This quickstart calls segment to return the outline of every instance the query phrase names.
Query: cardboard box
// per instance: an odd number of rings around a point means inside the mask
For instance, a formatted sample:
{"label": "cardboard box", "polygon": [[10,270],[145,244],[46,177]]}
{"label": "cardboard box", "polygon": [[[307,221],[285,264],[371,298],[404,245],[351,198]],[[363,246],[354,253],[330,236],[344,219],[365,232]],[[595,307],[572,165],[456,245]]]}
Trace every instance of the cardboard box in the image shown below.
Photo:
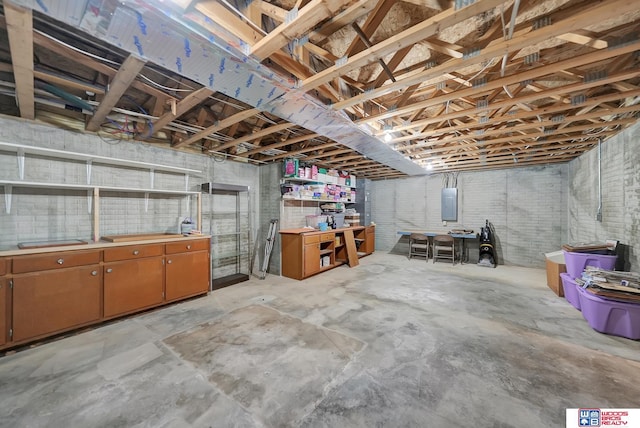
{"label": "cardboard box", "polygon": [[547,284],[552,291],[560,297],[564,297],[564,292],[561,279],[560,274],[566,272],[566,267],[562,251],[553,252],[545,254],[546,258],[546,262]]}

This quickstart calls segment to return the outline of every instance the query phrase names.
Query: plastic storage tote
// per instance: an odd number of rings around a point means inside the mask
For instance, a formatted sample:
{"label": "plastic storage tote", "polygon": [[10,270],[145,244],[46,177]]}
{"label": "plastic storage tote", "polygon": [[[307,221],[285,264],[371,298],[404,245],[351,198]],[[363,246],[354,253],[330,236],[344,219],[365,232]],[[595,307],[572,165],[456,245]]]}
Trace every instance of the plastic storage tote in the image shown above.
{"label": "plastic storage tote", "polygon": [[562,284],[564,292],[564,296],[567,301],[578,310],[581,310],[581,303],[579,299],[578,286],[569,273],[561,273],[560,276],[562,280]]}
{"label": "plastic storage tote", "polygon": [[583,271],[586,266],[592,266],[608,270],[612,270],[614,269],[617,257],[616,255],[603,255],[587,253],[569,252],[563,250],[567,273],[569,273],[572,278],[581,278]]}
{"label": "plastic storage tote", "polygon": [[594,295],[580,287],[576,287],[578,293],[583,316],[591,327],[595,330],[604,333],[636,340],[640,340],[640,304],[621,302],[605,299]]}

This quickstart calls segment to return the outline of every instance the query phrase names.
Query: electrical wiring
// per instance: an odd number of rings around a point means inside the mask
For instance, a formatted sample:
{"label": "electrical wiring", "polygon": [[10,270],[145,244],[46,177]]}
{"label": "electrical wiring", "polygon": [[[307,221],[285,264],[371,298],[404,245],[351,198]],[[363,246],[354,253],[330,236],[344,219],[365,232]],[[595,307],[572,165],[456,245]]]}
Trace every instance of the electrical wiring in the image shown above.
{"label": "electrical wiring", "polygon": [[[97,55],[91,53],[86,51],[64,42],[50,35],[39,30],[34,30],[34,32],[43,36],[74,51],[82,54],[102,62],[119,67],[122,65],[119,62],[107,59]],[[172,88],[159,84],[141,73],[137,75],[149,83],[161,89],[174,92],[192,92],[196,89],[191,88],[189,89]],[[170,75],[166,77],[171,78]]]}
{"label": "electrical wiring", "polygon": [[85,51],[68,44],[54,37],[39,30],[35,29],[34,28],[34,32],[56,42],[57,43],[62,45],[77,52],[95,59],[108,64],[114,65],[120,67],[118,66],[122,65],[117,62],[113,61]]}
{"label": "electrical wiring", "polygon": [[[494,59],[492,58],[491,60],[487,61],[487,63],[475,74],[474,75],[458,85],[458,87],[453,91],[457,91],[461,86],[471,83],[469,82],[474,79],[487,69],[487,68],[493,64]],[[451,100],[447,100],[445,107],[445,114],[448,114],[449,106]],[[451,123],[450,119],[446,119],[450,127],[453,126]]]}
{"label": "electrical wiring", "polygon": [[156,87],[161,89],[173,92],[192,92],[196,89],[187,89],[173,88],[162,85],[145,76],[144,74],[140,73],[137,75],[142,78],[144,80]]}

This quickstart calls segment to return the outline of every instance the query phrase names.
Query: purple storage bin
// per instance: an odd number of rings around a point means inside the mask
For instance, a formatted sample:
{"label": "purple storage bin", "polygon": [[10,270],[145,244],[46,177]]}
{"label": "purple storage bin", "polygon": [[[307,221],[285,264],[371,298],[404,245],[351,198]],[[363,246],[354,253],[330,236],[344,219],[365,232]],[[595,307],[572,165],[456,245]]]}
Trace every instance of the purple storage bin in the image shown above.
{"label": "purple storage bin", "polygon": [[606,299],[593,295],[580,287],[576,287],[578,293],[583,315],[587,322],[595,330],[607,334],[629,338],[629,339],[640,340],[640,304],[621,302]]}
{"label": "purple storage bin", "polygon": [[563,250],[567,273],[569,273],[572,278],[580,278],[586,266],[592,266],[608,270],[614,270],[617,257],[616,255],[604,255],[587,253],[569,252]]}
{"label": "purple storage bin", "polygon": [[579,288],[577,284],[573,279],[570,274],[566,273],[560,273],[561,278],[564,291],[564,295],[567,301],[578,310],[581,310],[581,306],[579,298],[578,289]]}

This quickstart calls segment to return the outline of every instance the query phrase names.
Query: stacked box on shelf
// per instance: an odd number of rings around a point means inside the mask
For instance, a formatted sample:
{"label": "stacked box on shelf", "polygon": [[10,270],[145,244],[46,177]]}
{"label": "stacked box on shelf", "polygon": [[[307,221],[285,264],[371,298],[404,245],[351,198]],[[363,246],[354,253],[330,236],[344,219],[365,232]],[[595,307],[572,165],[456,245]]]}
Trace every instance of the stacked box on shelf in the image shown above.
{"label": "stacked box on shelf", "polygon": [[360,224],[360,216],[359,212],[354,214],[349,214],[345,215],[345,222],[349,223],[350,226],[359,226]]}

